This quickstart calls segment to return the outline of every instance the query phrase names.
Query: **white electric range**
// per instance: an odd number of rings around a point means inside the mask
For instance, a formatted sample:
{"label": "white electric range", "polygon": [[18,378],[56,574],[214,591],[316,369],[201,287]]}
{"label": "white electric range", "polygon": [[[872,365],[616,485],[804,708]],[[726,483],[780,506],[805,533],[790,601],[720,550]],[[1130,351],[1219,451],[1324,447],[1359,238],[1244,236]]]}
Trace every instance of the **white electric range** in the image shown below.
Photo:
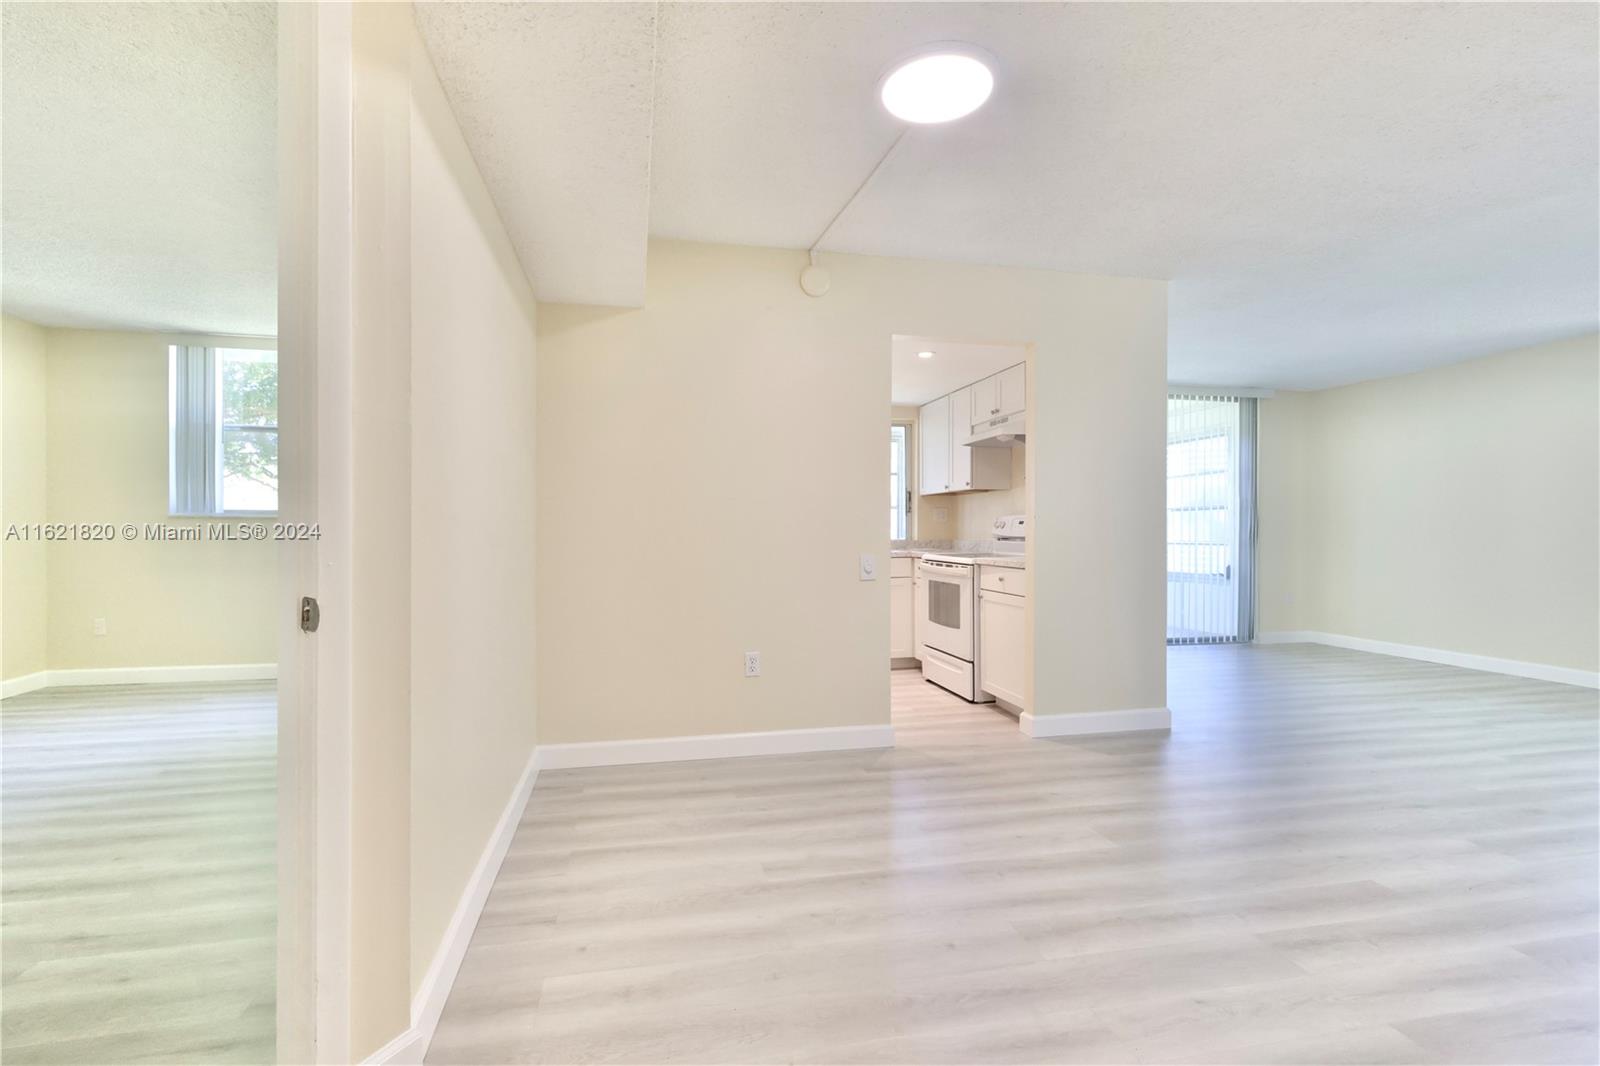
{"label": "white electric range", "polygon": [[1013,560],[1025,551],[1026,517],[1018,514],[994,520],[994,538],[1005,550],[978,554],[935,552],[925,554],[917,561],[918,572],[927,588],[921,660],[923,677],[972,702],[991,703],[994,698],[976,688],[979,674],[976,598],[976,567],[987,561]]}

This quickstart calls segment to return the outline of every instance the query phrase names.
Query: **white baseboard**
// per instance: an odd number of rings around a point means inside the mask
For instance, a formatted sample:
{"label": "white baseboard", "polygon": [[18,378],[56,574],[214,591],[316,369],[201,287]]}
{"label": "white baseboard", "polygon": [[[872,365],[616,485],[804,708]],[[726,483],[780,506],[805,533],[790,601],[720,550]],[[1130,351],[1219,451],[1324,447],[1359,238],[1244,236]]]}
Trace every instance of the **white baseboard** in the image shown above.
{"label": "white baseboard", "polygon": [[42,688],[113,685],[256,680],[270,680],[277,677],[277,663],[244,663],[182,666],[98,668],[48,670],[0,683],[0,697],[9,697]]}
{"label": "white baseboard", "polygon": [[416,1066],[422,1063],[432,1039],[489,894],[536,783],[541,763],[541,749],[534,750],[498,821],[463,892],[440,945],[414,997],[411,1010],[412,1026],[368,1058],[365,1063]]}
{"label": "white baseboard", "polygon": [[886,724],[757,732],[545,745],[539,749],[542,769],[592,767],[736,757],[892,747],[894,742],[893,726]]}
{"label": "white baseboard", "polygon": [[39,671],[34,673],[0,681],[0,698],[22,695],[46,687],[49,683],[49,671]]}
{"label": "white baseboard", "polygon": [[1019,722],[1020,731],[1031,737],[1050,737],[1080,735],[1090,735],[1171,730],[1171,711],[1164,707],[1044,715],[1022,712]]}
{"label": "white baseboard", "polygon": [[1600,672],[1528,662],[1315,631],[1282,631],[1258,634],[1256,644],[1312,643],[1469,669],[1590,688],[1600,688]]}

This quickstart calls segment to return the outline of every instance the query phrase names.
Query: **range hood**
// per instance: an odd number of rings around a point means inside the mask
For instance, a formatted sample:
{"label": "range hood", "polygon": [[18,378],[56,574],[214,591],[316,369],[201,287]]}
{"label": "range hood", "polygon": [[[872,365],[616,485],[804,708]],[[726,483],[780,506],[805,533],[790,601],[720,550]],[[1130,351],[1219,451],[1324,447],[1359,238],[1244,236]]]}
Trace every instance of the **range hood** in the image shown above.
{"label": "range hood", "polygon": [[1024,411],[1008,415],[1004,415],[987,420],[973,427],[971,434],[961,443],[974,447],[1015,447],[1025,444],[1026,436],[1026,416]]}

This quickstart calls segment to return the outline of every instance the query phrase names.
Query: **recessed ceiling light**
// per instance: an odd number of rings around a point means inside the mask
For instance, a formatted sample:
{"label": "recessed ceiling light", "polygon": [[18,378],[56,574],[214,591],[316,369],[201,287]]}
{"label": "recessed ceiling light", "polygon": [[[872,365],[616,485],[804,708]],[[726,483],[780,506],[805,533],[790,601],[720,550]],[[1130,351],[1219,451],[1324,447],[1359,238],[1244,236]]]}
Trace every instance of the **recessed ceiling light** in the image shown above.
{"label": "recessed ceiling light", "polygon": [[972,113],[984,104],[993,90],[994,80],[992,70],[980,51],[965,45],[941,44],[927,47],[897,65],[881,83],[880,96],[885,108],[896,117],[914,124],[934,124],[952,121]]}
{"label": "recessed ceiling light", "polygon": [[930,359],[934,357],[935,353],[932,351],[925,351],[927,350],[917,352],[918,357],[922,359]]}

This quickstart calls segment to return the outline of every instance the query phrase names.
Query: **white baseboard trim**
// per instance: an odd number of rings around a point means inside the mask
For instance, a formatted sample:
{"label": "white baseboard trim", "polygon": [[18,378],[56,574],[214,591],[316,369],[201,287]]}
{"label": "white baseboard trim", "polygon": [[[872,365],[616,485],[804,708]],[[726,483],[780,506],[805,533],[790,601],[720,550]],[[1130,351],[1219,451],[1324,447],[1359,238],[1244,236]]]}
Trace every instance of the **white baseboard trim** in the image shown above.
{"label": "white baseboard trim", "polygon": [[49,683],[49,671],[39,671],[34,673],[0,681],[0,698],[22,695],[46,687]]}
{"label": "white baseboard trim", "polygon": [[1019,721],[1019,729],[1026,735],[1032,737],[1048,737],[1170,730],[1172,723],[1170,710],[1164,707],[1044,715],[1022,712]]}
{"label": "white baseboard trim", "polygon": [[1258,634],[1255,642],[1263,644],[1312,643],[1457,667],[1595,689],[1600,688],[1600,672],[1528,662],[1315,631],[1282,631]]}
{"label": "white baseboard trim", "polygon": [[412,1025],[364,1062],[397,1066],[418,1066],[423,1062],[483,909],[535,785],[542,761],[541,749],[535,748],[499,819],[464,890],[439,947],[411,1004]]}
{"label": "white baseboard trim", "polygon": [[242,663],[181,666],[60,669],[45,671],[0,683],[0,697],[7,697],[42,688],[113,685],[258,680],[269,680],[277,678],[277,663]]}
{"label": "white baseboard trim", "polygon": [[589,742],[544,745],[540,746],[540,766],[545,769],[593,767],[722,758],[894,747],[893,726],[884,724],[658,738],[636,740]]}

